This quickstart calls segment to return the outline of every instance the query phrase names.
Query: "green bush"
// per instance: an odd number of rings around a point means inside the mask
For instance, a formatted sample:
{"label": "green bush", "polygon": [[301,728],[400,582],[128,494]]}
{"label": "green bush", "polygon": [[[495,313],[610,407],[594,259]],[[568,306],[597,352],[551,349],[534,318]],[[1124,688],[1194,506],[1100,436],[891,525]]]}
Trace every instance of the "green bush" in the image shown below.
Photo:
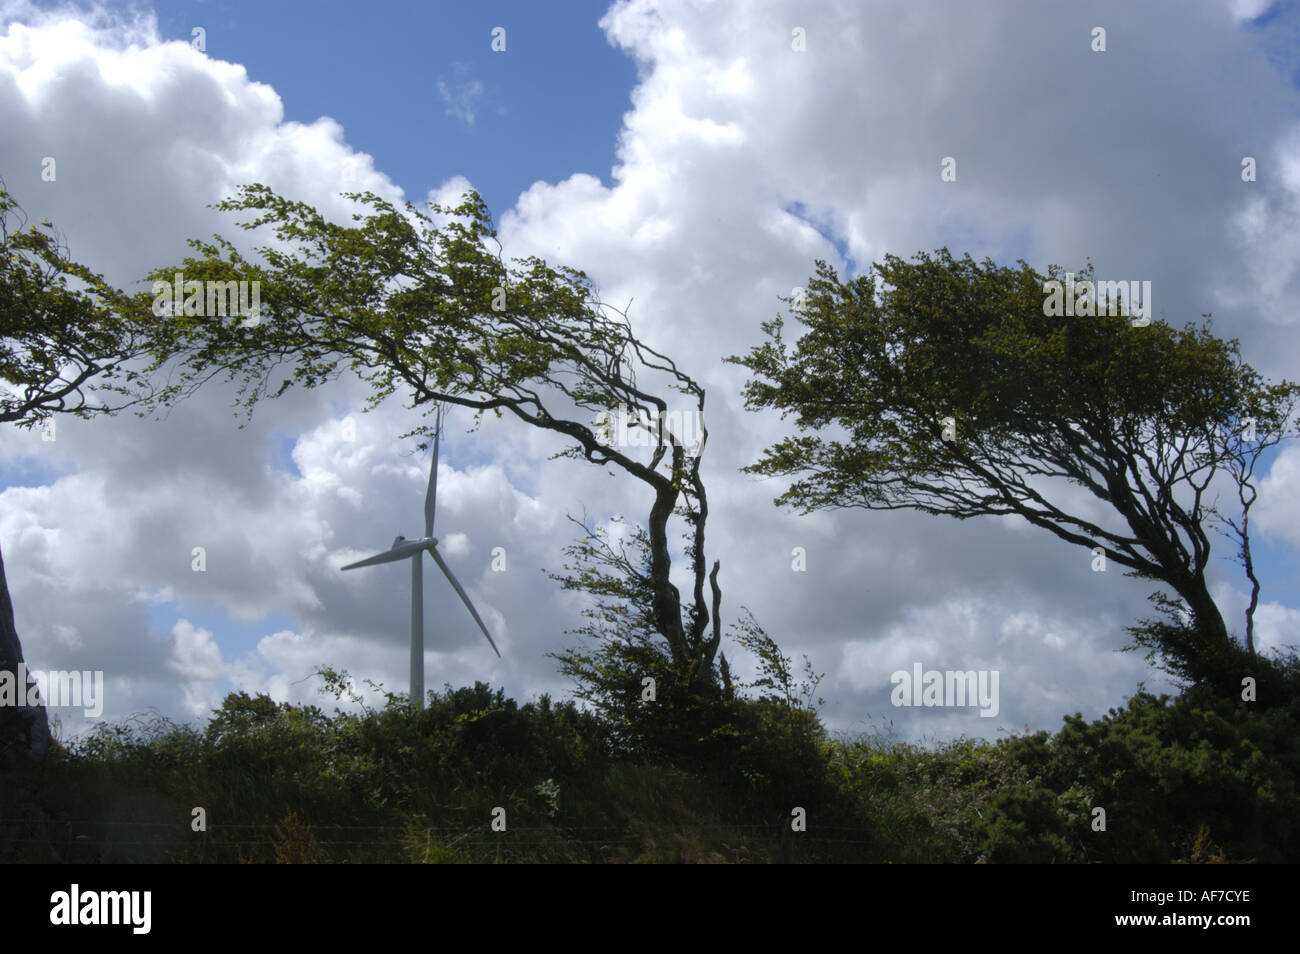
{"label": "green bush", "polygon": [[1073,715],[1049,745],[1041,737],[1009,741],[1008,748],[1032,766],[1044,785],[1060,796],[1072,791],[1106,812],[1106,832],[1092,832],[1089,816],[1070,818],[1073,840],[1084,844],[1083,857],[1090,861],[1159,863],[1189,857],[1203,827],[1231,860],[1294,861],[1299,850],[1300,796],[1296,786],[1300,763],[1300,698],[1262,710],[1249,703],[1235,702],[1207,689],[1194,689],[1174,699],[1142,693],[1093,724]]}
{"label": "green bush", "polygon": [[979,835],[978,849],[981,860],[996,863],[1058,863],[1078,858],[1067,842],[1068,834],[1054,793],[1038,785],[1005,789],[995,794],[977,827]]}
{"label": "green bush", "polygon": [[[1061,729],[990,742],[962,739],[936,746],[829,740],[809,700],[810,683],[794,686],[787,659],[760,641],[759,698],[731,697],[718,704],[711,727],[667,720],[683,734],[675,754],[661,739],[629,750],[629,735],[603,717],[545,697],[522,705],[483,683],[429,694],[427,709],[390,694],[383,708],[335,713],[232,692],[200,730],[159,720],[108,725],[56,752],[41,771],[0,778],[0,860],[352,862],[377,861],[830,861],[996,863],[1295,861],[1300,858],[1300,701],[1276,699],[1269,708],[1234,701],[1203,687],[1172,698],[1141,693],[1098,720],[1067,717]],[[487,825],[494,807],[506,808],[509,829],[493,834]],[[193,807],[206,809],[209,832],[190,830]],[[791,832],[791,809],[807,811],[808,832]],[[327,685],[341,693],[347,675],[325,672]],[[1105,831],[1093,830],[1096,808],[1105,809]]]}

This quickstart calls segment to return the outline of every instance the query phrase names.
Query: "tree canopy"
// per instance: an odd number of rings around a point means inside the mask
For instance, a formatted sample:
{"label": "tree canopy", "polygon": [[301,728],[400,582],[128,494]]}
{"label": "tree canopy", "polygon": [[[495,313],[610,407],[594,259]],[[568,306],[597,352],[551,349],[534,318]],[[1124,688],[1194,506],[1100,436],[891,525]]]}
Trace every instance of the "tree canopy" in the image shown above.
{"label": "tree canopy", "polygon": [[[1243,667],[1206,582],[1213,524],[1223,522],[1235,533],[1257,596],[1245,517],[1255,496],[1252,481],[1260,453],[1287,436],[1299,388],[1291,383],[1270,384],[1241,359],[1238,341],[1217,339],[1206,324],[1177,329],[1160,320],[1138,327],[1121,307],[1083,318],[1049,315],[1047,288],[1061,276],[1057,266],[1043,276],[1022,261],[1015,268],[954,258],[946,249],[907,261],[892,255],[851,281],[841,282],[833,268],[819,260],[804,300],[787,299],[806,331],[793,347],[785,343],[781,316],[761,325],[769,340],[730,360],[754,373],[744,390],[747,409],[777,409],[793,417],[800,433],[775,443],[747,472],[795,478],[775,502],[807,512],[829,508],[910,509],[953,516],[1016,515],[1070,543],[1097,548],[1132,575],[1165,583],[1180,597],[1194,622],[1154,647],[1177,674],[1196,680],[1217,680],[1225,691]],[[1062,495],[1066,485],[1083,488],[1105,504],[1106,519],[1094,519]],[[1216,490],[1224,479],[1239,490],[1240,519],[1221,513]],[[1090,266],[1079,273],[1092,292]]]}
{"label": "tree canopy", "polygon": [[[552,268],[536,256],[505,262],[487,208],[476,193],[467,193],[455,208],[432,205],[428,215],[408,203],[401,209],[371,193],[344,193],[369,211],[353,213],[354,227],[331,222],[315,209],[254,183],[215,207],[224,211],[253,213],[240,227],[249,230],[270,226],[277,244],[257,248],[258,263],[247,260],[223,237],[189,243],[199,254],[149,275],[159,283],[218,282],[259,282],[261,311],[255,320],[217,321],[187,300],[169,324],[174,338],[163,344],[184,352],[179,386],[187,388],[223,372],[236,379],[248,414],[259,400],[280,395],[294,385],[313,387],[351,370],[373,386],[367,409],[400,390],[426,413],[441,402],[513,416],[531,426],[556,432],[571,440],[561,455],[617,468],[649,486],[653,496],[646,529],[650,547],[649,581],[654,630],[665,640],[679,672],[699,689],[716,686],[714,661],[719,639],[717,562],[707,577],[703,543],[709,502],[700,474],[705,391],[674,362],[634,334],[626,313],[602,302],[586,274],[568,267]],[[672,581],[667,524],[678,510],[688,523],[692,591],[685,601]],[[700,446],[692,447],[670,429],[669,391],[684,394],[700,426]],[[618,439],[607,416],[614,413],[654,433],[649,443]],[[432,428],[425,423],[406,434],[428,437]]]}
{"label": "tree canopy", "polygon": [[143,293],[130,294],[110,286],[102,276],[70,258],[69,250],[49,221],[30,226],[18,203],[0,184],[0,378],[7,386],[0,395],[0,421],[30,428],[61,412],[84,417],[163,402],[172,391],[156,388],[151,373],[170,355],[156,334],[158,322],[149,310],[149,296]]}

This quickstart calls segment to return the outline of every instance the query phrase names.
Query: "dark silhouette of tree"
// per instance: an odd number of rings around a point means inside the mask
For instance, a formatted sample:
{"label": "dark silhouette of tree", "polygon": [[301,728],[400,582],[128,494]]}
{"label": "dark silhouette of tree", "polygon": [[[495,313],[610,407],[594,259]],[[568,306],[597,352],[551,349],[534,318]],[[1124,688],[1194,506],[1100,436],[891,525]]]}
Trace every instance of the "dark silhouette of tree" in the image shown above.
{"label": "dark silhouette of tree", "polygon": [[[715,636],[699,631],[685,656],[674,654],[659,633],[655,617],[652,549],[646,529],[615,517],[599,527],[569,516],[582,532],[577,542],[565,548],[564,572],[547,574],[565,588],[593,596],[593,604],[582,611],[586,622],[572,633],[593,640],[594,648],[573,647],[550,655],[560,663],[560,671],[575,680],[577,697],[591,703],[609,724],[611,738],[620,749],[676,757],[705,754],[709,733],[726,722],[726,706],[735,695],[725,654],[719,654],[719,684],[696,678],[699,662],[716,648]],[[709,579],[713,596],[712,615],[715,622],[720,618],[721,593],[716,581],[717,563]],[[688,556],[692,555],[693,533],[685,533]],[[681,514],[690,526],[690,515],[683,507]]]}

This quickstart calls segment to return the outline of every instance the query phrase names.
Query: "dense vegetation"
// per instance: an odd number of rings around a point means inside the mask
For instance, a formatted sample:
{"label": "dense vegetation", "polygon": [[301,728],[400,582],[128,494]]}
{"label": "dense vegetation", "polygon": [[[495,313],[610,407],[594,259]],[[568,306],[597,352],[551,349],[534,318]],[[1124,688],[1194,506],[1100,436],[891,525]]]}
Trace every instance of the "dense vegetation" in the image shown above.
{"label": "dense vegetation", "polygon": [[[1095,723],[1069,716],[1060,730],[988,742],[963,740],[931,748],[866,739],[829,740],[811,709],[776,697],[735,699],[693,752],[629,749],[603,717],[546,698],[520,705],[483,684],[431,694],[424,712],[391,695],[383,708],[352,714],[231,693],[202,730],[164,722],[111,726],[57,751],[43,768],[9,773],[0,786],[0,861],[294,862],[675,861],[1057,862],[1294,861],[1300,858],[1300,702],[1236,703],[1195,687],[1174,698],[1139,694]],[[206,808],[206,832],[191,831],[192,807]],[[1106,808],[1107,831],[1093,831],[1093,807]],[[806,809],[807,831],[792,831],[793,808]],[[490,826],[496,808],[505,809],[505,832]],[[337,696],[346,684],[341,675],[325,674]]]}

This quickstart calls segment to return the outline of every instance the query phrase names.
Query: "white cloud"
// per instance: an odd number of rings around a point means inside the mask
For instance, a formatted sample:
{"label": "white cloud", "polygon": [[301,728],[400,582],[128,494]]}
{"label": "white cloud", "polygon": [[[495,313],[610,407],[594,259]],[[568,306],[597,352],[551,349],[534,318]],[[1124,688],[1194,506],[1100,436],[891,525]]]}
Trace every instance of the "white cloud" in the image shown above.
{"label": "white cloud", "polygon": [[1285,541],[1293,547],[1300,549],[1300,447],[1290,442],[1278,451],[1264,479],[1258,482],[1258,501],[1253,510],[1254,528],[1270,537]]}
{"label": "white cloud", "polygon": [[195,627],[187,620],[181,619],[172,627],[173,645],[168,665],[185,679],[197,681],[208,681],[217,679],[225,674],[226,668],[222,661],[219,648],[209,630]]}
{"label": "white cloud", "polygon": [[445,107],[446,114],[462,121],[472,127],[475,122],[475,103],[484,93],[483,84],[476,80],[463,83],[450,84],[439,78],[437,85],[439,96]]}
{"label": "white cloud", "polygon": [[1275,0],[1229,0],[1233,16],[1239,20],[1251,20],[1261,17],[1275,5]]}

